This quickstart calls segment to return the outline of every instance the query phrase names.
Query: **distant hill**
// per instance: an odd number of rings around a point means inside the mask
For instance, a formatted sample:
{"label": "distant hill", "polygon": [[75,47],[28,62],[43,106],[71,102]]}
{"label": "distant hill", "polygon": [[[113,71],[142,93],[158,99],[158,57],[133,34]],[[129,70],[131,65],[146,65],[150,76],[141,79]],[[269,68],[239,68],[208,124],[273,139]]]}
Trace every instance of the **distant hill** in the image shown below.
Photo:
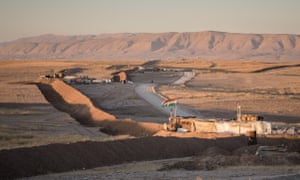
{"label": "distant hill", "polygon": [[207,31],[205,32],[195,32],[177,33],[173,32],[165,33],[135,33],[109,34],[95,35],[73,36],[45,35],[19,39],[15,41],[0,43],[0,59],[185,59],[189,58],[212,59],[238,59],[261,60],[300,60],[300,35],[276,34],[243,34]]}

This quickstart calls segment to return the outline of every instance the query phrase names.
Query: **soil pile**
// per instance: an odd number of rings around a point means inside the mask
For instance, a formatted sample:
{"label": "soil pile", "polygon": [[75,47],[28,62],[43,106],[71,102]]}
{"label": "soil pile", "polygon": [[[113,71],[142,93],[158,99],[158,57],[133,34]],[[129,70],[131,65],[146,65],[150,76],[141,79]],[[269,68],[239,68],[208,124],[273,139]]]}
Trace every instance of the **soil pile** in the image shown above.
{"label": "soil pile", "polygon": [[108,120],[115,120],[115,117],[97,108],[95,108],[91,101],[88,98],[72,87],[59,80],[45,80],[37,84],[39,88],[47,100],[55,107],[59,110],[69,113],[71,116],[83,124],[90,124],[95,121]]}
{"label": "soil pile", "polygon": [[59,80],[49,79],[51,80],[45,80],[37,84],[39,88],[45,97],[53,106],[59,110],[67,113],[80,123],[84,125],[93,126],[99,126],[101,131],[113,135],[126,134],[138,137],[152,135],[158,131],[162,129],[161,124],[151,123],[138,123],[134,121],[130,120],[118,120],[112,115],[94,106],[90,99],[84,95],[74,88],[70,86]]}
{"label": "soil pile", "polygon": [[[129,139],[116,141],[96,142],[82,142],[70,144],[55,144],[44,146],[29,148],[24,148],[9,150],[4,150],[0,151],[0,169],[1,179],[24,177],[57,172],[61,172],[119,164],[128,162],[164,159],[191,156],[195,156],[195,161],[191,162],[183,162],[179,164],[175,164],[174,167],[166,167],[166,169],[178,168],[191,169],[203,169],[210,170],[221,166],[255,164],[261,164],[274,165],[285,162],[282,158],[272,158],[272,161],[263,161],[258,157],[254,155],[257,146],[247,146],[247,137],[242,137],[211,139],[184,138],[164,137],[145,137],[143,138]],[[288,140],[290,139],[258,139],[264,145],[272,145],[285,144],[289,147],[288,151],[296,151],[300,149],[300,139]],[[300,164],[299,156],[287,157],[288,164]]]}

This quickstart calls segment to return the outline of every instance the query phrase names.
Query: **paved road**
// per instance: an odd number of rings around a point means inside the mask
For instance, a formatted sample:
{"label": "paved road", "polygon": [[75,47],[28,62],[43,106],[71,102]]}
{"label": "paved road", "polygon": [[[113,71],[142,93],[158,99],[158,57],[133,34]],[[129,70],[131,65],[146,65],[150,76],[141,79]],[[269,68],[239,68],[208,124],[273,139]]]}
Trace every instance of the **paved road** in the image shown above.
{"label": "paved road", "polygon": [[[136,93],[141,97],[152,105],[157,109],[167,114],[170,114],[170,108],[172,107],[162,107],[161,104],[162,100],[163,102],[163,98],[158,95],[154,90],[155,84],[138,84],[135,89]],[[177,105],[176,115],[179,116],[191,116],[191,114],[184,111],[180,108],[180,105]]]}
{"label": "paved road", "polygon": [[[167,114],[171,114],[170,113],[171,108],[174,110],[174,107],[161,107],[161,103],[164,99],[155,92],[154,87],[157,85],[153,84],[148,84],[150,83],[147,84],[140,84],[136,86],[135,90],[137,94],[152,105],[157,109]],[[184,72],[182,77],[173,83],[173,84],[178,85],[183,84],[188,81],[192,79],[195,75],[194,72]],[[176,115],[179,116],[191,116],[194,115],[185,111],[180,108],[180,105],[177,104],[176,111]]]}
{"label": "paved road", "polygon": [[195,75],[195,73],[191,71],[187,72],[184,72],[182,77],[173,83],[174,85],[178,85],[183,84],[188,81],[192,79]]}

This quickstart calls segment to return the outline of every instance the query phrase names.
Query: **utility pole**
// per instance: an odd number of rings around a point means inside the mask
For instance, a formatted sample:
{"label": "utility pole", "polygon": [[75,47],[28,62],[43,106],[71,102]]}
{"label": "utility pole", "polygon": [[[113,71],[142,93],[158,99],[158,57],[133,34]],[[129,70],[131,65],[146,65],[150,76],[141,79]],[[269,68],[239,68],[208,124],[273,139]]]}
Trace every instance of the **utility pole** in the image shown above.
{"label": "utility pole", "polygon": [[239,103],[237,103],[237,121],[240,121],[241,119],[241,107]]}

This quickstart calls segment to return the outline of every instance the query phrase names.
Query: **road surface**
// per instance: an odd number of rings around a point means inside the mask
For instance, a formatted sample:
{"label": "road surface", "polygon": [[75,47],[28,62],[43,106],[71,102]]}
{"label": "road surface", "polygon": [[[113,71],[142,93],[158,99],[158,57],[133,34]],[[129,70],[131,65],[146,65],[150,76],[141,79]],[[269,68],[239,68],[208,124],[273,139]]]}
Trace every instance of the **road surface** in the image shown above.
{"label": "road surface", "polygon": [[[136,93],[141,97],[152,105],[157,109],[167,114],[171,114],[170,113],[171,108],[175,112],[174,107],[162,107],[161,103],[164,99],[157,93],[156,93],[154,88],[156,85],[157,84],[149,83],[147,84],[138,84],[135,89]],[[182,77],[177,80],[178,81],[173,82],[174,85],[178,85],[183,84],[188,81],[192,79],[195,75],[195,73],[193,72],[184,72]],[[185,111],[180,108],[180,105],[177,104],[176,109],[176,115],[179,116],[194,116],[194,115]]]}
{"label": "road surface", "polygon": [[[138,84],[135,89],[136,93],[141,97],[152,105],[157,109],[167,114],[170,114],[170,109],[173,108],[174,111],[174,107],[166,107],[162,107],[161,103],[164,99],[156,93],[154,89],[155,85],[156,84],[152,84],[148,83],[146,84]],[[190,116],[193,115],[187,112],[186,112],[179,107],[181,106],[177,104],[176,111],[176,115],[179,116]]]}
{"label": "road surface", "polygon": [[187,71],[189,72],[184,72],[182,77],[173,83],[174,85],[178,85],[183,84],[188,81],[192,79],[195,75],[195,73],[191,71]]}

